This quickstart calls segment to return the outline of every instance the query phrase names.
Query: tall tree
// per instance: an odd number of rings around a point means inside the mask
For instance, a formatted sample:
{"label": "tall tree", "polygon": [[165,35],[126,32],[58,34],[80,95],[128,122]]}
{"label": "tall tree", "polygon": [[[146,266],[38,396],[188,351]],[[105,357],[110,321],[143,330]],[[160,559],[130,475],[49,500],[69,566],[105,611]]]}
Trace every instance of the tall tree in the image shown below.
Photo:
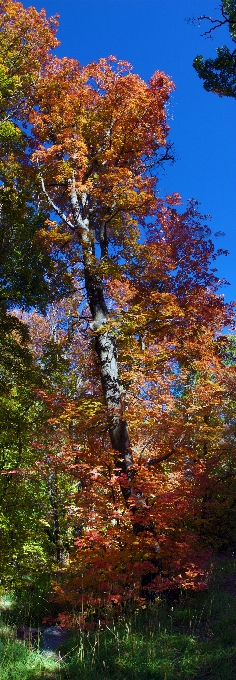
{"label": "tall tree", "polygon": [[[54,59],[48,65],[38,84],[35,109],[31,114],[30,120],[37,150],[33,154],[34,161],[38,168],[39,189],[51,211],[61,220],[61,228],[71,233],[73,245],[82,259],[86,292],[92,319],[91,329],[94,334],[96,351],[99,358],[102,386],[107,409],[112,447],[116,452],[116,469],[131,481],[133,464],[127,425],[123,410],[114,337],[109,328],[108,320],[109,314],[105,297],[104,276],[108,277],[116,260],[118,273],[121,253],[125,254],[138,238],[137,225],[148,215],[152,216],[156,205],[155,187],[156,179],[150,175],[150,165],[157,161],[160,148],[165,145],[168,128],[166,121],[165,105],[172,87],[170,79],[162,73],[156,72],[147,85],[132,72],[130,65],[112,58],[81,68],[75,61]],[[128,497],[131,489],[123,485],[123,494]]]}
{"label": "tall tree", "polygon": [[[78,297],[50,310],[49,335],[42,317],[28,316],[28,326],[32,331],[32,353],[40,375],[37,396],[45,413],[45,423],[39,422],[32,445],[40,460],[33,459],[32,474],[40,469],[42,499],[46,487],[47,509],[52,521],[49,530],[59,560],[62,552],[61,540],[74,530],[77,546],[71,566],[74,598],[81,592],[81,574],[86,568],[86,592],[88,598],[96,572],[95,590],[112,597],[139,589],[139,576],[155,568],[157,575],[156,588],[169,583],[169,566],[175,571],[175,583],[193,584],[199,573],[194,561],[197,551],[196,529],[215,461],[220,461],[223,422],[222,412],[225,396],[224,363],[215,340],[225,324],[231,321],[232,311],[217,293],[218,280],[213,265],[215,257],[209,231],[201,220],[193,201],[182,214],[178,193],[160,201],[156,193],[158,164],[168,158],[166,106],[173,84],[168,76],[157,71],[147,84],[133,73],[130,64],[112,57],[81,67],[76,60],[52,58],[50,50],[55,44],[54,34],[43,13],[23,9],[21,4],[6,0],[1,4],[3,45],[16,46],[13,61],[32,56],[32,71],[20,62],[18,71],[22,73],[19,102],[15,107],[8,106],[7,121],[19,141],[3,161],[4,192],[10,195],[9,212],[17,205],[13,196],[23,196],[21,205],[26,206],[24,229],[29,228],[31,212],[34,220],[48,218],[40,226],[38,240],[43,252],[57,254],[57,273],[64,264],[74,279]],[[64,522],[62,508],[67,487],[69,500],[67,517]],[[161,558],[166,565],[166,577],[160,574]],[[12,283],[12,298],[20,303],[20,295],[16,298]],[[111,569],[115,575],[110,589]],[[59,293],[64,287],[59,279]]]}

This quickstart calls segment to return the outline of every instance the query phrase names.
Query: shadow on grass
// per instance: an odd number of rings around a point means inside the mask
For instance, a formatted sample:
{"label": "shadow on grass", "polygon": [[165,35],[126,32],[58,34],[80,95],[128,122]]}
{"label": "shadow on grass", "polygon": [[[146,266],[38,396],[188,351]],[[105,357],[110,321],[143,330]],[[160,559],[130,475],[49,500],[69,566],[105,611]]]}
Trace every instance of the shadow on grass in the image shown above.
{"label": "shadow on grass", "polygon": [[4,623],[0,632],[0,680],[236,680],[236,653],[235,644],[236,622],[236,594],[232,577],[236,572],[236,560],[230,563],[217,565],[216,576],[208,592],[197,593],[183,596],[179,603],[169,606],[160,600],[138,611],[128,609],[98,630],[80,632],[69,634],[66,642],[60,649],[62,660],[46,657],[36,649],[25,646],[14,638],[14,629]]}
{"label": "shadow on grass", "polygon": [[30,650],[20,642],[10,638],[0,641],[0,656],[1,660],[0,675],[0,680],[79,680],[137,680],[235,680],[236,674],[236,650],[231,641],[223,647],[220,639],[209,639],[201,642],[196,638],[179,633],[158,633],[147,636],[145,630],[142,634],[123,630],[120,626],[111,633],[105,629],[101,632],[100,636],[82,635],[70,641],[71,652],[64,650],[64,662],[57,661],[53,658],[47,657],[36,650]]}

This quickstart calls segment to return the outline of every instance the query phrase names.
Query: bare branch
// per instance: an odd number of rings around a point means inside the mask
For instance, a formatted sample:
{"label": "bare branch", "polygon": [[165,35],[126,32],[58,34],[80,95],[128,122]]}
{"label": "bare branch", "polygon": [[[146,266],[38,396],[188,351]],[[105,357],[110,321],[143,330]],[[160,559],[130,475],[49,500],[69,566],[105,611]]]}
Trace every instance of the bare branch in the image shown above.
{"label": "bare branch", "polygon": [[66,225],[74,231],[75,229],[74,225],[72,223],[69,219],[63,212],[59,206],[57,206],[51,198],[46,189],[45,186],[44,180],[41,174],[40,173],[40,178],[43,192],[47,199],[49,204],[57,215],[58,215]]}
{"label": "bare branch", "polygon": [[225,24],[230,22],[229,21],[226,17],[225,20],[215,19],[215,20],[211,18],[212,17],[205,15],[201,15],[203,16],[198,17],[198,21],[201,21],[205,19],[209,21],[210,21],[211,24],[213,24],[209,30],[204,32],[201,36],[207,36],[207,35],[211,36],[211,33],[218,28],[219,28]]}

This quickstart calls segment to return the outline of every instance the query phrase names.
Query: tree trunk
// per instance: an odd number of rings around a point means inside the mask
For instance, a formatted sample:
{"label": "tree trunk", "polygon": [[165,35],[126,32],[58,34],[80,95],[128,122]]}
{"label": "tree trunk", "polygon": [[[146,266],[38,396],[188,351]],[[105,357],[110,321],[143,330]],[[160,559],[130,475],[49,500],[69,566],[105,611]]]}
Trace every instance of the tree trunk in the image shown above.
{"label": "tree trunk", "polygon": [[73,191],[71,199],[74,218],[83,252],[83,257],[86,293],[93,321],[91,327],[95,335],[95,347],[99,360],[103,393],[108,413],[108,426],[112,447],[117,453],[115,460],[115,468],[118,475],[125,475],[127,483],[121,481],[121,486],[125,501],[129,498],[131,491],[131,485],[133,474],[133,462],[129,439],[127,422],[123,416],[123,411],[121,393],[119,382],[115,344],[112,335],[106,326],[109,314],[104,297],[102,277],[99,271],[99,265],[94,254],[94,246],[90,229],[88,213],[86,209],[87,197],[84,197],[82,215],[75,191]]}
{"label": "tree trunk", "polygon": [[[93,321],[91,325],[92,329],[95,333],[95,348],[99,359],[101,378],[103,393],[108,412],[108,424],[111,443],[114,450],[119,454],[115,459],[115,467],[118,475],[123,474],[126,476],[129,483],[132,481],[132,470],[133,466],[132,453],[130,447],[127,422],[123,416],[123,411],[121,393],[119,382],[118,369],[115,344],[111,334],[106,328],[108,313],[103,292],[102,281],[97,269],[90,260],[85,249],[84,257],[85,283],[88,301]],[[122,484],[122,491],[126,500],[128,499],[131,491],[130,486],[126,487]]]}

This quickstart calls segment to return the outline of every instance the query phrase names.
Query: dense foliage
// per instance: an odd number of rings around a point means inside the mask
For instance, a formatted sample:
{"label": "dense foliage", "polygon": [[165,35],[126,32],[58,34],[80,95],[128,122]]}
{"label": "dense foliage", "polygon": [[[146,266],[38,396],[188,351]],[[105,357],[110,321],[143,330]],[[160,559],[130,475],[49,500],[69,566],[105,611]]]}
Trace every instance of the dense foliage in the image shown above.
{"label": "dense foliage", "polygon": [[113,57],[81,67],[76,60],[54,57],[56,19],[47,21],[45,15],[12,0],[0,0],[2,85],[1,116],[4,139],[1,157],[1,237],[3,241],[1,268],[3,330],[1,376],[1,506],[2,576],[16,585],[40,572],[59,572],[54,585],[56,599],[73,607],[121,601],[172,587],[201,588],[204,584],[204,561],[210,550],[234,541],[235,487],[234,344],[222,331],[233,322],[233,309],[218,293],[219,282],[214,264],[215,254],[210,231],[193,200],[183,211],[178,193],[161,200],[157,194],[158,166],[168,155],[166,105],[173,85],[168,76],[157,71],[147,84],[134,74],[130,65]]}

